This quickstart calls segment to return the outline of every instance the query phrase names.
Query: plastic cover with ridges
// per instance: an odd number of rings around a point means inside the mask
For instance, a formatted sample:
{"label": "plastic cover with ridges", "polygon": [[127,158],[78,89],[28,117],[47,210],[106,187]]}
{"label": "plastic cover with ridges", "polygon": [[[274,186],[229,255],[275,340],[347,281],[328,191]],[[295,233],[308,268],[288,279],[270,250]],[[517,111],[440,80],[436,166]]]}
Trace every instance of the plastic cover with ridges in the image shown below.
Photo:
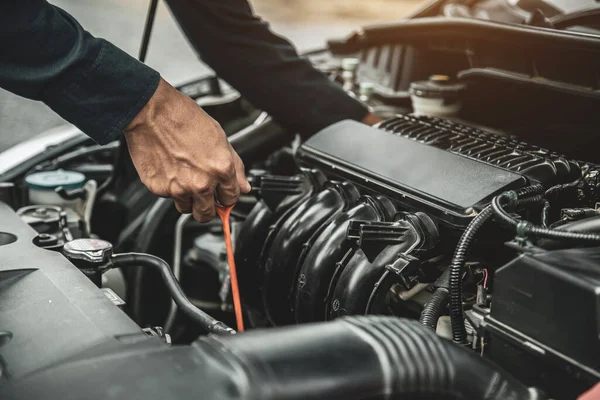
{"label": "plastic cover with ridges", "polygon": [[539,181],[545,184],[551,184],[575,180],[580,174],[580,169],[577,163],[562,156],[557,153],[521,141],[513,137],[500,135],[455,122],[435,117],[427,116],[399,115],[393,118],[385,121],[378,125],[380,129],[469,158],[475,159],[484,163],[522,174],[531,179]]}

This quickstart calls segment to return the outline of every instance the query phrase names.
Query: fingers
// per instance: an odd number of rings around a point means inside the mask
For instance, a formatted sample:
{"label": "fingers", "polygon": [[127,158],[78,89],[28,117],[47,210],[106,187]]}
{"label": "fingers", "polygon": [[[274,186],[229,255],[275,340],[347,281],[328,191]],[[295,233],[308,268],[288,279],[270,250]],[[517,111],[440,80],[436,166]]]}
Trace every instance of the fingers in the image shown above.
{"label": "fingers", "polygon": [[220,204],[227,207],[235,204],[236,203],[240,193],[236,180],[236,176],[235,165],[229,151],[225,160],[220,161],[219,165],[215,168],[217,181],[215,195]]}
{"label": "fingers", "polygon": [[232,161],[224,162],[220,165],[220,169],[216,174],[218,182],[213,190],[211,186],[201,188],[198,193],[193,194],[193,204],[187,203],[181,200],[176,202],[178,209],[187,209],[192,208],[194,217],[198,222],[206,222],[211,220],[215,215],[215,197],[221,205],[228,207],[235,205],[241,193],[248,193],[251,188],[245,174],[244,164],[238,154],[231,148]]}
{"label": "fingers", "polygon": [[204,190],[200,192],[195,193],[193,197],[193,202],[192,211],[194,219],[200,222],[208,222],[212,220],[215,216],[215,204],[214,189],[212,190]]}
{"label": "fingers", "polygon": [[237,201],[241,192],[246,193],[250,191],[251,187],[245,175],[243,162],[234,150],[230,149],[228,154],[232,157],[228,160],[222,161],[213,168],[211,173],[205,173],[203,180],[199,175],[191,174],[187,170],[172,180],[168,186],[159,181],[148,182],[147,185],[153,193],[166,197],[172,197],[178,212],[185,214],[192,213],[195,219],[200,222],[207,222],[213,219],[215,215],[216,198],[217,202],[225,207],[233,206]]}
{"label": "fingers", "polygon": [[231,181],[226,184],[219,184],[217,187],[217,192],[216,194],[220,204],[226,207],[234,205],[239,197],[240,193],[240,189],[236,181],[234,179],[232,183]]}
{"label": "fingers", "polygon": [[229,206],[235,204],[241,192],[246,193],[251,189],[245,177],[243,162],[232,148],[225,133],[217,122],[207,114],[191,99],[161,80],[155,93],[143,109],[126,128],[124,133],[132,160],[142,182],[157,196],[173,198],[177,209],[183,213],[192,212],[194,218],[201,222],[211,220],[215,214],[215,197],[221,204]]}
{"label": "fingers", "polygon": [[175,205],[178,211],[183,214],[188,214],[192,213],[193,209],[193,202],[191,196],[190,198],[180,199],[174,198]]}
{"label": "fingers", "polygon": [[247,193],[251,191],[251,186],[247,179],[245,175],[245,168],[243,162],[235,150],[231,149],[235,168],[236,178],[237,184],[239,188],[239,192],[243,193]]}
{"label": "fingers", "polygon": [[231,206],[235,204],[239,197],[240,193],[247,193],[251,190],[251,186],[248,181],[245,175],[245,168],[241,159],[234,149],[230,147],[231,161],[232,163],[227,174],[221,174],[221,181],[217,188],[217,198],[223,206]]}
{"label": "fingers", "polygon": [[[245,176],[244,166],[242,161],[235,151],[231,148],[232,163],[223,163],[220,170],[217,174],[219,181],[214,190],[206,189],[202,190],[198,193],[193,195],[193,204],[191,204],[193,211],[194,218],[200,222],[206,222],[212,220],[215,215],[215,196],[220,204],[227,207],[232,206],[237,202],[241,192],[248,193],[251,188],[249,183]],[[191,205],[180,200],[176,202],[178,209],[185,209]]]}

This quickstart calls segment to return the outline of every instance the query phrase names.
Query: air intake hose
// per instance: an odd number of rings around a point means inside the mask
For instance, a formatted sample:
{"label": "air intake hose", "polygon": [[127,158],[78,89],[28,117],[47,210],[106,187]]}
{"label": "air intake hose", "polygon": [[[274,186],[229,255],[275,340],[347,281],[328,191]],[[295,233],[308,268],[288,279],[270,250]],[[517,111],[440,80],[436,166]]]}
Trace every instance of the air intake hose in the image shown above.
{"label": "air intake hose", "polygon": [[333,322],[310,324],[265,330],[256,330],[237,335],[203,337],[190,346],[165,346],[161,340],[122,341],[116,340],[101,344],[80,354],[7,385],[0,385],[0,398],[15,400],[43,400],[93,398],[181,399],[242,400],[353,400],[432,399],[538,400],[546,398],[535,389],[530,389],[473,352],[435,335],[433,331],[415,321],[383,316],[343,317]]}
{"label": "air intake hose", "polygon": [[[385,399],[441,398],[503,400],[508,399],[542,399],[540,393],[523,385],[474,353],[437,336],[430,330],[416,321],[381,316],[344,317],[331,323],[313,324],[263,331],[255,331],[239,335],[202,338],[194,344],[209,354],[221,353],[224,362],[237,371],[245,371],[245,377],[238,376],[237,383],[226,392],[236,392],[237,398],[266,400],[319,399]],[[216,398],[207,393],[206,398]]]}

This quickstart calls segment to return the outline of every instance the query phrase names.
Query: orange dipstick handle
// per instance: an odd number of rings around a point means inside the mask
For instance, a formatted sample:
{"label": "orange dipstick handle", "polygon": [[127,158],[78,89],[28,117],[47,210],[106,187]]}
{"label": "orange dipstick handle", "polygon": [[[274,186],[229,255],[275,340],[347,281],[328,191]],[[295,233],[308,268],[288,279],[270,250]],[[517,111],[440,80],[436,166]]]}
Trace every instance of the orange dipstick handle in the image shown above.
{"label": "orange dipstick handle", "polygon": [[233,206],[228,207],[218,206],[217,204],[216,211],[222,222],[226,247],[227,259],[229,267],[232,293],[237,327],[237,332],[243,332],[244,330],[243,317],[238,282],[231,238],[230,223],[230,214]]}

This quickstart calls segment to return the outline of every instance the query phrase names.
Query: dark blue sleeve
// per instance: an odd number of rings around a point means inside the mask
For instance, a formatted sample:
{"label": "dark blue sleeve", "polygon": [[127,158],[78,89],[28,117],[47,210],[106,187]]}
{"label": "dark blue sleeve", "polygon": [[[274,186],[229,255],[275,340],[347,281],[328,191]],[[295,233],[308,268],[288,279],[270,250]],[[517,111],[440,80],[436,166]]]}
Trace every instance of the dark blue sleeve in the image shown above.
{"label": "dark blue sleeve", "polygon": [[300,56],[289,42],[271,32],[267,23],[254,15],[247,0],[167,0],[171,10],[192,43],[205,61],[222,77],[257,107],[268,112],[277,120],[290,129],[308,135],[328,125],[344,119],[362,120],[368,111],[361,103],[347,95],[336,83],[332,82],[323,74],[311,66],[310,62]]}
{"label": "dark blue sleeve", "polygon": [[158,73],[103,39],[95,38],[82,28],[74,18],[61,9],[51,5],[44,0],[3,0],[0,5],[0,86],[16,94],[43,102],[68,121],[75,125],[101,145],[117,138],[152,96],[158,85],[160,77]]}

